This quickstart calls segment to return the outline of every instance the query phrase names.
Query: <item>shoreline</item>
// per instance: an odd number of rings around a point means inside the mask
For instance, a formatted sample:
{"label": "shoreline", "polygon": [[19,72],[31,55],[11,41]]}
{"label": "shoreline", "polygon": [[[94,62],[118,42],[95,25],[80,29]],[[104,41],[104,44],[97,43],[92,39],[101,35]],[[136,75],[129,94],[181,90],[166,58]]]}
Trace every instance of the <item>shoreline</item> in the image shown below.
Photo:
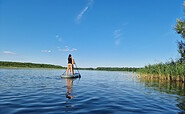
{"label": "shoreline", "polygon": [[[34,67],[36,68],[26,67],[1,67],[0,65],[0,69],[45,69],[58,70],[65,70],[68,68],[38,68]],[[78,70],[84,70],[97,71],[109,71],[122,72],[134,72],[136,71],[131,71],[117,70],[101,70],[97,69],[85,68],[78,68]],[[74,70],[77,70],[75,67]]]}
{"label": "shoreline", "polygon": [[0,65],[0,69],[45,69],[58,70],[62,70],[66,68],[40,68],[34,67],[36,68],[32,67],[34,68],[28,67],[1,67]]}

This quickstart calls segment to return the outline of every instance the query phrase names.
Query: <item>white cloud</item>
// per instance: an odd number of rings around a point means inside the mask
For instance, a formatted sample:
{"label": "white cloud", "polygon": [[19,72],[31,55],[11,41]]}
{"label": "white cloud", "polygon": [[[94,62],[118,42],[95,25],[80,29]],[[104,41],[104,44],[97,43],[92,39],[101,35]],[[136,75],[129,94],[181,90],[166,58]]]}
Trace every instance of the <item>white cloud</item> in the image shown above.
{"label": "white cloud", "polygon": [[42,53],[51,53],[51,50],[41,50]]}
{"label": "white cloud", "polygon": [[7,51],[3,51],[3,54],[11,55],[15,55],[16,53],[15,52]]}
{"label": "white cloud", "polygon": [[93,3],[94,1],[93,0],[89,0],[88,3],[82,11],[78,14],[76,19],[78,23],[79,21],[80,23],[80,21],[84,14],[89,8]]}
{"label": "white cloud", "polygon": [[113,33],[115,41],[115,45],[117,45],[117,47],[120,43],[122,36],[122,34],[121,29],[118,29],[113,32]]}
{"label": "white cloud", "polygon": [[76,48],[72,48],[72,51],[77,51],[77,49]]}
{"label": "white cloud", "polygon": [[80,13],[77,17],[78,22],[82,17],[85,12],[86,12],[89,7],[87,5]]}
{"label": "white cloud", "polygon": [[70,52],[77,51],[77,49],[75,48],[70,48],[67,46],[64,47],[66,48],[62,48],[58,47],[58,50],[64,52]]}
{"label": "white cloud", "polygon": [[118,29],[116,30],[115,30],[113,34],[114,34],[114,38],[117,39],[115,38],[120,38],[122,35],[121,31],[122,30]]}
{"label": "white cloud", "polygon": [[63,40],[61,36],[57,34],[56,37],[59,42],[63,42]]}

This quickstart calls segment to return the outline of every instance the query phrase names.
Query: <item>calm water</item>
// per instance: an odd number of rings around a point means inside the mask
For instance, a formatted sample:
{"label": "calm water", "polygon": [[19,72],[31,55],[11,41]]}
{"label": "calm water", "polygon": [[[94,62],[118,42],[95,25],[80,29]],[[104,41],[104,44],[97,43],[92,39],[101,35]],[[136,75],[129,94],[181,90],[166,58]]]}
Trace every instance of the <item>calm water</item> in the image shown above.
{"label": "calm water", "polygon": [[81,71],[82,78],[74,80],[69,79],[67,80],[59,78],[63,71],[61,70],[51,70],[29,69],[0,69],[0,114],[25,113],[23,114],[36,113],[63,113],[77,113],[81,114],[84,113],[103,114],[114,113],[116,114],[123,113],[175,113],[184,112],[185,108],[185,103],[184,88],[174,88],[177,86],[172,86],[167,83],[166,85],[156,81],[148,81],[137,79],[135,73],[121,72],[95,71]]}

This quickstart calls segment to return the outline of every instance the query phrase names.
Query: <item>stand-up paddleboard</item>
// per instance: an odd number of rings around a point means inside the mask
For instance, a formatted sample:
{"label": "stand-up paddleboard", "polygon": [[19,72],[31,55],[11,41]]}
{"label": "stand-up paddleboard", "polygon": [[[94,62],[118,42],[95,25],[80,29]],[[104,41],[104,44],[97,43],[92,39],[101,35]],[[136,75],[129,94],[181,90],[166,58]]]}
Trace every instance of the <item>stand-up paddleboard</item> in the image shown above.
{"label": "stand-up paddleboard", "polygon": [[75,64],[76,68],[78,72],[79,73],[75,73],[72,75],[66,75],[66,70],[61,76],[61,78],[81,78],[81,76],[77,67],[76,62]]}
{"label": "stand-up paddleboard", "polygon": [[66,74],[62,74],[61,77],[62,78],[81,78],[81,75],[78,73],[73,74],[75,75],[67,75],[66,77]]}

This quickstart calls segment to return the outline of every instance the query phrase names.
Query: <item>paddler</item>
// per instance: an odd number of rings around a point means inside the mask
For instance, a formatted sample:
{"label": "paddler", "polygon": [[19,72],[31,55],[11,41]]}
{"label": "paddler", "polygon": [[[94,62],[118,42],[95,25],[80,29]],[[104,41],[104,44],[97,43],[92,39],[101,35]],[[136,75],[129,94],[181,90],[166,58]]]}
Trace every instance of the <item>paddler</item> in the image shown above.
{"label": "paddler", "polygon": [[70,76],[72,72],[72,75],[74,75],[73,64],[75,64],[74,60],[71,56],[71,54],[69,54],[68,59],[68,63],[66,76],[68,75],[68,71],[69,69],[69,74]]}

